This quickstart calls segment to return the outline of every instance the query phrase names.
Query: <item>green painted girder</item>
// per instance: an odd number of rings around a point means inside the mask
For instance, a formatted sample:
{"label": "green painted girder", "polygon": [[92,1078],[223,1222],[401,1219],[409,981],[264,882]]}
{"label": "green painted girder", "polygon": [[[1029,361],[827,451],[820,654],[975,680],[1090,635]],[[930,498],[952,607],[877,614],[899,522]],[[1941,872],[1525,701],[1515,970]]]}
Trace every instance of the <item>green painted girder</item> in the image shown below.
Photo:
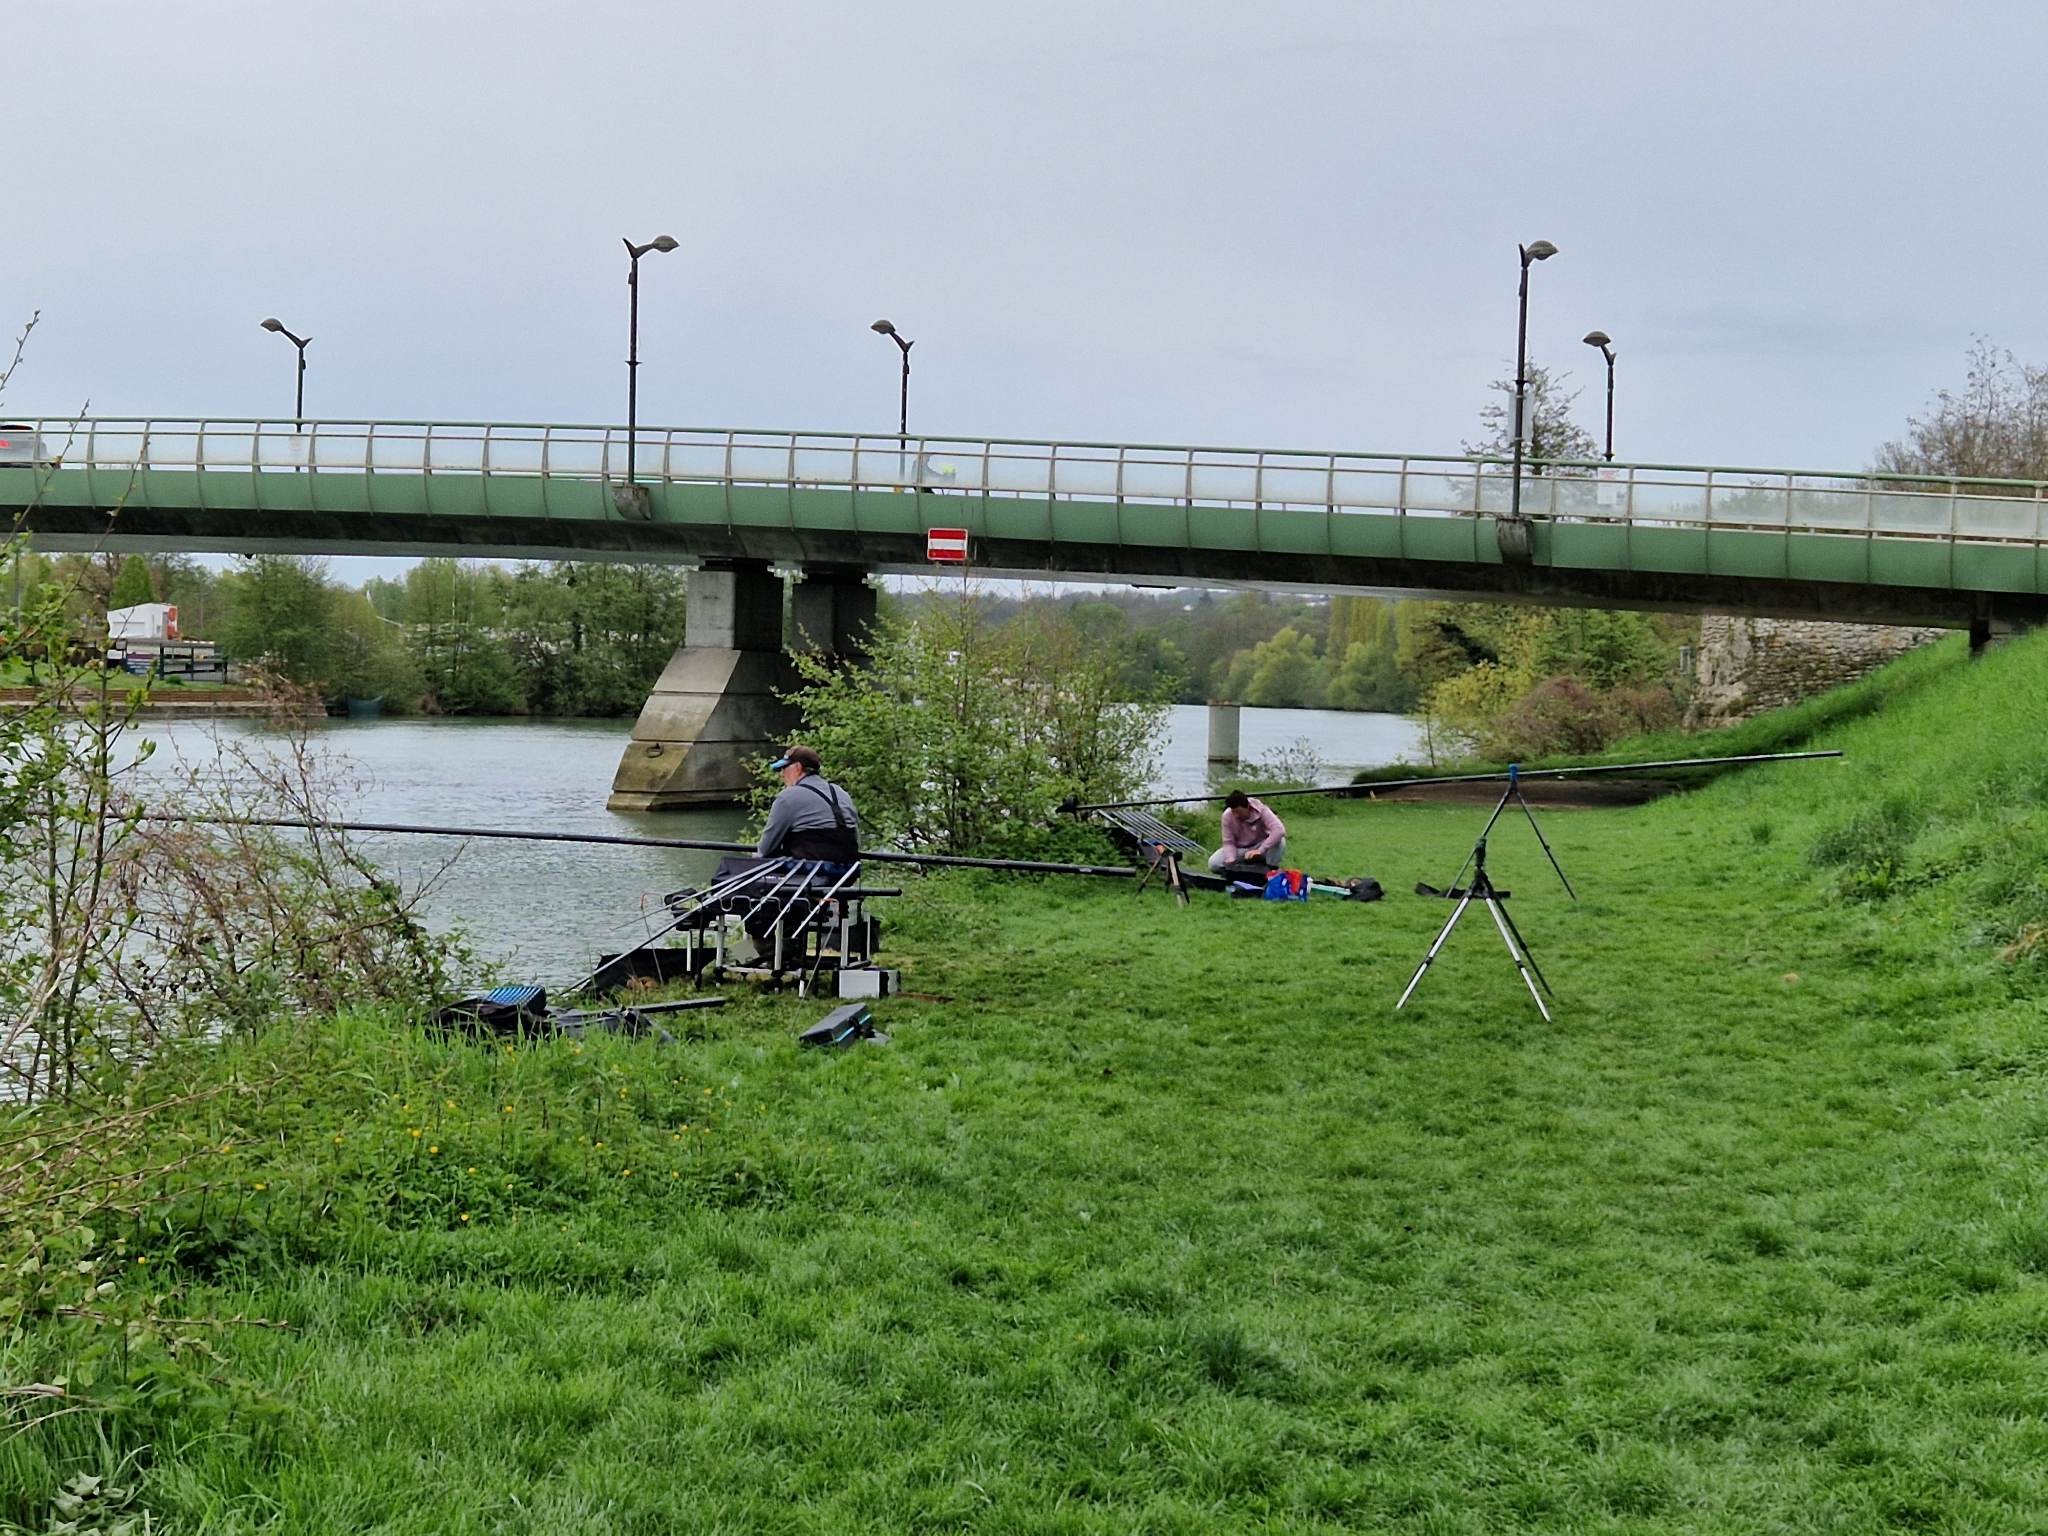
{"label": "green painted girder", "polygon": [[[332,539],[358,519],[389,530],[413,522],[466,526],[463,547],[516,558],[524,549],[578,545],[577,529],[601,526],[631,530],[636,546],[689,552],[691,530],[794,533],[809,546],[845,541],[844,559],[859,564],[864,540],[920,540],[929,526],[965,526],[976,539],[1016,544],[1175,550],[1446,564],[1501,564],[1492,516],[1376,510],[1162,503],[1002,494],[650,481],[648,519],[624,517],[604,481],[558,476],[402,471],[58,468],[0,467],[0,505],[29,507],[32,527],[65,510],[114,515],[114,524],[137,530],[169,512],[174,526],[190,528],[192,514],[248,540]],[[1550,569],[1892,586],[1960,592],[2048,595],[2041,544],[1859,531],[1771,530],[1699,524],[1550,519],[1533,519],[1534,563]]]}
{"label": "green painted girder", "polygon": [[1522,481],[1531,561],[1504,562],[1498,542],[1510,499],[1506,465],[1484,458],[712,429],[642,428],[637,456],[646,515],[628,515],[615,493],[627,436],[619,427],[447,422],[314,422],[77,418],[6,428],[0,450],[0,514],[14,508],[45,546],[820,563],[902,569],[920,566],[927,527],[966,526],[985,571],[1332,589],[1387,588],[1485,593],[1543,601],[1941,623],[2048,622],[2048,574],[2041,557],[2048,484],[1658,464],[1548,464]]}

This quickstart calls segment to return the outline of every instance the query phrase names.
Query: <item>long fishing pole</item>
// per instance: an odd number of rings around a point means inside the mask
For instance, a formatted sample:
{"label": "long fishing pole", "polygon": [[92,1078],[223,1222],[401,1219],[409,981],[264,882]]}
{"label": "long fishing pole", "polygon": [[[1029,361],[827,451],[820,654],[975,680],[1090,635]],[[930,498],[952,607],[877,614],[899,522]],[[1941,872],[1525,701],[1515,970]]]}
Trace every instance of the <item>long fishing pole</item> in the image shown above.
{"label": "long fishing pole", "polygon": [[722,901],[748,885],[757,882],[780,869],[782,861],[775,860],[697,892],[693,903],[672,915],[671,920],[620,955],[601,961],[597,968],[562,990],[572,995],[592,983],[609,968],[629,954],[651,948],[657,941],[686,924],[707,908]]}
{"label": "long fishing pole", "polygon": [[[856,860],[816,904],[806,922],[806,928],[817,914],[825,911],[834,898],[860,870],[860,861]],[[826,935],[820,930],[818,953],[808,973],[800,985],[799,996],[807,996],[814,985],[825,957]],[[841,945],[840,965],[845,965],[845,945]],[[801,950],[799,950],[799,968],[801,968]],[[804,930],[798,929],[799,939]]]}
{"label": "long fishing pole", "polygon": [[[1262,799],[1307,795],[1330,795],[1359,798],[1394,789],[1419,788],[1442,785],[1505,781],[1517,773],[1521,779],[1570,777],[1609,773],[1660,771],[1715,766],[1835,758],[1845,755],[1839,749],[1800,752],[1744,755],[1546,769],[1526,769],[1515,765],[1503,771],[1360,782],[1334,786],[1278,788],[1256,791]],[[1230,792],[1192,796],[1139,799],[1089,804],[1065,803],[1060,809],[1075,813],[1155,806],[1211,803],[1225,800]]]}
{"label": "long fishing pole", "polygon": [[[721,841],[612,834],[587,834],[510,829],[326,820],[312,821],[302,818],[212,817],[163,812],[144,813],[142,820],[202,825],[271,827],[304,830],[327,829],[354,832],[617,846],[632,846],[749,854],[756,852],[754,845]],[[862,861],[938,867],[978,868],[1012,872],[1082,875],[1110,878],[1134,878],[1138,872],[1129,866],[1108,866],[877,851],[862,851]]]}

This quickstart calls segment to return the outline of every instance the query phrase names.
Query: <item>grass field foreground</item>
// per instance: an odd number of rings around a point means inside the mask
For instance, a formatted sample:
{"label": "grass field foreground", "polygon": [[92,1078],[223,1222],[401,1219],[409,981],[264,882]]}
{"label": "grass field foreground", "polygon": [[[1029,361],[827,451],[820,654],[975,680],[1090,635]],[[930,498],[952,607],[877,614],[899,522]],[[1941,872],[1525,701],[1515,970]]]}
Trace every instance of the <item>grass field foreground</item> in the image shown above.
{"label": "grass field foreground", "polygon": [[213,1402],[172,1393],[0,1445],[0,1515],[35,1520],[59,1479],[96,1459],[177,1532],[1204,1531],[2033,1531],[2048,1507],[2048,1111],[2040,937],[2048,917],[2048,636],[1969,662],[1953,642],[1889,668],[1812,743],[1846,748],[1845,762],[1757,769],[1640,809],[1546,812],[1544,826],[1583,899],[1568,902],[1523,823],[1503,821],[1491,864],[1558,995],[1554,1024],[1539,1020],[1489,923],[1470,913],[1407,1011],[1391,1007],[1447,909],[1406,893],[1458,866],[1484,810],[1350,802],[1298,819],[1292,851],[1318,873],[1379,877],[1386,903],[1171,903],[1115,885],[953,876],[917,884],[889,936],[916,997],[877,1006],[892,1043],[825,1055],[792,1044],[822,1005],[761,998],[692,1019],[704,1033],[670,1048],[606,1040],[501,1050],[430,1042],[374,1016],[290,1026],[174,1069],[245,1089],[208,1102],[209,1181],[128,1242],[132,1278],[198,1315],[250,1314],[291,1326],[226,1329],[217,1347],[240,1384]]}

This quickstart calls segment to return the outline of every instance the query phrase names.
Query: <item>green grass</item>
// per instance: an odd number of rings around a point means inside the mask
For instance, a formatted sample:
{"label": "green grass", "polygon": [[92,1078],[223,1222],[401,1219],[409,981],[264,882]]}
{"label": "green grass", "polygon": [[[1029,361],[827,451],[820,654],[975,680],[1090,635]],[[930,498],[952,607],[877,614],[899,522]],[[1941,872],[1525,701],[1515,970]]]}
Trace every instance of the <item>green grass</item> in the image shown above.
{"label": "green grass", "polygon": [[70,1463],[137,1453],[143,1502],[178,1532],[1188,1531],[2036,1531],[2048,1502],[2048,993],[2034,945],[2048,845],[2048,643],[2022,642],[1975,663],[1914,656],[1812,726],[1848,760],[1758,769],[1641,809],[1547,813],[1544,826],[1584,899],[1566,901],[1524,824],[1501,823],[1490,861],[1560,998],[1542,1023],[1482,915],[1470,913],[1406,1012],[1391,1007],[1447,909],[1405,892],[1458,866],[1483,811],[1352,803],[1304,828],[1297,854],[1321,874],[1375,874],[1394,894],[1382,905],[1170,902],[1109,885],[951,877],[918,885],[889,936],[917,998],[877,1006],[893,1044],[815,1055],[790,1040],[825,1005],[763,999],[692,1019],[703,1039],[494,1051],[407,1038],[374,1018],[278,1032],[191,1071],[297,1069],[297,1088],[245,1092],[203,1129],[230,1141],[212,1193],[132,1240],[182,1309],[283,1319],[291,1331],[229,1329],[219,1347],[245,1385],[235,1405],[150,1400],[97,1432],[83,1420],[0,1449],[0,1514],[30,1519]]}
{"label": "green grass", "polygon": [[[1879,714],[1930,687],[1938,690],[1946,683],[1963,677],[1972,663],[1964,637],[1956,636],[1914,651],[1858,681],[1790,707],[1711,729],[1691,732],[1674,729],[1627,737],[1599,753],[1546,757],[1522,765],[1534,769],[1793,752],[1817,745],[1833,745],[1832,734],[1855,722]],[[1352,782],[1366,784],[1392,779],[1440,777],[1473,771],[1474,765],[1415,766],[1399,764],[1359,771]],[[1665,776],[1694,787],[1701,786],[1736,768],[1668,771]]]}
{"label": "green grass", "polygon": [[[213,681],[203,681],[172,675],[153,679],[118,668],[110,668],[106,674],[110,689],[117,692],[132,692],[146,685],[153,686],[159,693],[199,692],[217,691],[226,685]],[[47,677],[47,666],[37,667],[33,676],[27,662],[16,659],[0,662],[0,687],[26,687]],[[79,687],[97,689],[98,674],[88,674],[80,682]]]}

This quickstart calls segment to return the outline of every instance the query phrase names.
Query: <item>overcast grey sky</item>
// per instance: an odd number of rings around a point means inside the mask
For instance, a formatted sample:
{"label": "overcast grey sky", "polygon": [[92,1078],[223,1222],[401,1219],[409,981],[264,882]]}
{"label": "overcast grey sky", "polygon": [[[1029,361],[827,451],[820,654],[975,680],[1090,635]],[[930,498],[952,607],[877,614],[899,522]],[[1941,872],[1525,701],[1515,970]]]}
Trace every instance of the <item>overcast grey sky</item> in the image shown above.
{"label": "overcast grey sky", "polygon": [[1512,372],[1517,241],[1549,238],[1562,252],[1534,273],[1531,356],[1575,375],[1583,423],[1598,430],[1602,368],[1580,336],[1605,328],[1619,351],[1619,457],[1764,466],[1857,467],[1961,368],[1973,332],[2048,361],[2038,120],[2048,8],[2036,3],[1380,3],[766,3],[42,0],[5,16],[8,216],[0,240],[0,321],[44,314],[8,412],[288,414],[293,349],[256,325],[267,314],[310,336],[309,415],[587,421],[624,417],[625,237],[674,233],[683,249],[643,265],[641,419],[659,424],[860,429],[894,425],[897,353],[867,325],[887,314],[915,341],[912,428],[958,434],[1432,452],[1472,436],[1489,380]]}

